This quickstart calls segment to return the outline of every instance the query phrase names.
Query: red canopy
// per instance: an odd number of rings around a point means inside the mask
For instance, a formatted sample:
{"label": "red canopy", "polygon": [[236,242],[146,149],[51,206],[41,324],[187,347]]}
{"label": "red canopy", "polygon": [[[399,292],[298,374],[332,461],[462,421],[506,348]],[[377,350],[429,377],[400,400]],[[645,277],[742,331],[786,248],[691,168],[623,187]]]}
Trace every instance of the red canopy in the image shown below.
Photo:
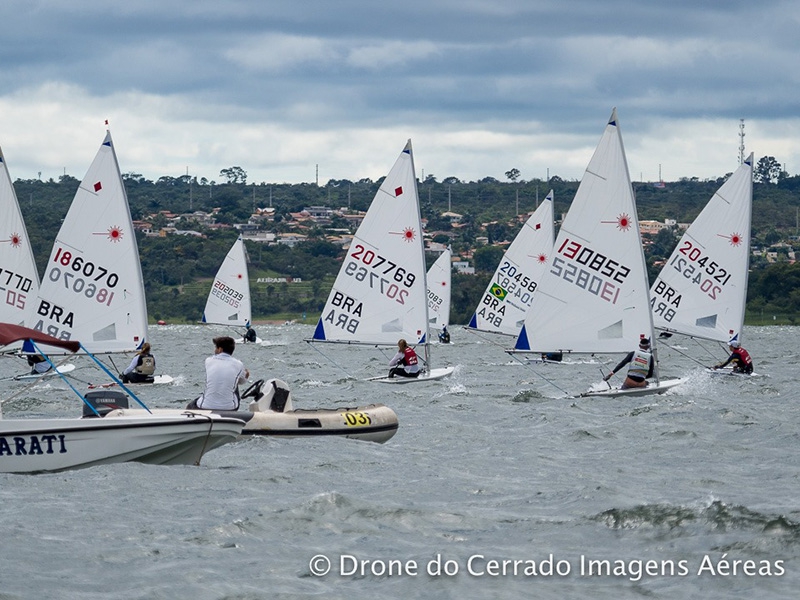
{"label": "red canopy", "polygon": [[80,348],[80,343],[77,341],[65,341],[26,327],[5,323],[0,323],[0,346],[6,346],[15,342],[29,339],[39,344],[64,348],[73,352],[77,352]]}

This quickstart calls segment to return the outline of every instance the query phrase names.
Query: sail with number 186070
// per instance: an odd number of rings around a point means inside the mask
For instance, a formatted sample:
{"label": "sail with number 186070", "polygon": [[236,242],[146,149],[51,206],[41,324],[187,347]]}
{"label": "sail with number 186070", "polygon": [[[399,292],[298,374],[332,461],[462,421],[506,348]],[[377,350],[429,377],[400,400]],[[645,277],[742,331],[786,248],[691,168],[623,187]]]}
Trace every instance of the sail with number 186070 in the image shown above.
{"label": "sail with number 186070", "polygon": [[106,136],[79,187],[57,235],[43,277],[38,296],[30,305],[25,322],[29,327],[62,340],[78,339],[91,354],[114,353],[138,350],[147,337],[147,313],[140,259],[127,198],[110,132],[106,132]]}

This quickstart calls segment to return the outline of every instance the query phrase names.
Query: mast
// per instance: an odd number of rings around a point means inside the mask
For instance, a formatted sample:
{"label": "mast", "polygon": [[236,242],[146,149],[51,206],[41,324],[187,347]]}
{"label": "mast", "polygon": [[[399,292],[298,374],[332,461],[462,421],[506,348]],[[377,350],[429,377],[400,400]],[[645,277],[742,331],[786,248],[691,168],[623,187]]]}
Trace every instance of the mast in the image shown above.
{"label": "mast", "polygon": [[415,167],[413,147],[410,138],[407,143],[411,160],[411,168],[413,177],[415,198],[418,221],[420,226],[419,239],[419,247],[422,258],[422,289],[424,292],[424,300],[423,304],[425,313],[424,349],[425,361],[428,371],[431,371],[429,345],[430,347],[430,329],[427,292],[428,288],[427,281],[427,270],[425,258],[425,249],[421,212],[419,198],[418,184]]}

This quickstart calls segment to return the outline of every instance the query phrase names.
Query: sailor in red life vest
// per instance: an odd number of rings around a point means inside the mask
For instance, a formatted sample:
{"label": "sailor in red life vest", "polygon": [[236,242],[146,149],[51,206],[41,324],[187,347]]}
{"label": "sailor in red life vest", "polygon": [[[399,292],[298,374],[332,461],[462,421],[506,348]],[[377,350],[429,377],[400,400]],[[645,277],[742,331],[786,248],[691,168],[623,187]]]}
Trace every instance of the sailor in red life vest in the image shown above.
{"label": "sailor in red life vest", "polygon": [[606,381],[625,365],[630,364],[626,377],[620,389],[637,388],[646,387],[648,384],[647,379],[653,377],[654,367],[654,359],[650,349],[650,340],[643,336],[641,336],[638,349],[629,353],[604,379]]}
{"label": "sailor in red life vest", "polygon": [[398,352],[391,360],[389,364],[392,368],[389,373],[388,377],[392,379],[395,375],[415,378],[419,376],[421,372],[421,368],[418,357],[413,348],[409,347],[405,339],[398,340]]}
{"label": "sailor in red life vest", "polygon": [[731,353],[727,360],[713,367],[715,370],[723,368],[733,362],[733,373],[752,374],[753,370],[753,364],[752,359],[747,351],[741,347],[740,343],[735,336],[729,343],[729,348]]}

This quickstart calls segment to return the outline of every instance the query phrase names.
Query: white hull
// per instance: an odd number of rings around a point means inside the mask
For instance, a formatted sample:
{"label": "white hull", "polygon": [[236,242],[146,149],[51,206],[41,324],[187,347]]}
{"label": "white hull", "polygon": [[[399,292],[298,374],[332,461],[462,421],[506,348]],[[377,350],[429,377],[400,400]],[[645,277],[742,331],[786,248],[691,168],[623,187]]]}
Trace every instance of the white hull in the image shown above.
{"label": "white hull", "polygon": [[432,369],[415,378],[411,377],[396,376],[391,378],[387,376],[376,377],[368,379],[369,381],[392,384],[400,384],[419,383],[428,381],[441,379],[450,375],[454,372],[455,367],[444,367]]}
{"label": "white hull", "polygon": [[672,388],[686,381],[686,378],[661,380],[658,385],[651,383],[647,387],[641,388],[627,388],[629,389],[612,388],[604,390],[592,391],[583,392],[579,397],[608,397],[612,398],[623,397],[636,397],[663,393]]}
{"label": "white hull", "polygon": [[0,472],[17,473],[34,473],[60,471],[104,464],[134,461],[161,465],[198,464],[205,452],[236,439],[242,430],[242,420],[187,411],[173,415],[152,415],[143,410],[133,411],[121,409],[99,418],[0,420]]}
{"label": "white hull", "polygon": [[712,369],[708,368],[706,372],[715,377],[724,376],[729,376],[743,378],[757,377],[759,375],[756,373],[747,373],[735,372],[732,368]]}
{"label": "white hull", "polygon": [[[146,386],[164,384],[169,384],[173,382],[174,378],[168,375],[155,375],[152,382],[130,382],[123,384],[126,386]],[[90,384],[87,389],[104,389],[117,387],[116,381],[103,384]]]}
{"label": "white hull", "polygon": [[61,374],[63,375],[72,371],[76,368],[74,364],[66,364],[57,367],[56,370],[51,370],[47,372],[39,374],[29,373],[22,375],[15,376],[13,379],[16,381],[32,381],[47,378]]}

